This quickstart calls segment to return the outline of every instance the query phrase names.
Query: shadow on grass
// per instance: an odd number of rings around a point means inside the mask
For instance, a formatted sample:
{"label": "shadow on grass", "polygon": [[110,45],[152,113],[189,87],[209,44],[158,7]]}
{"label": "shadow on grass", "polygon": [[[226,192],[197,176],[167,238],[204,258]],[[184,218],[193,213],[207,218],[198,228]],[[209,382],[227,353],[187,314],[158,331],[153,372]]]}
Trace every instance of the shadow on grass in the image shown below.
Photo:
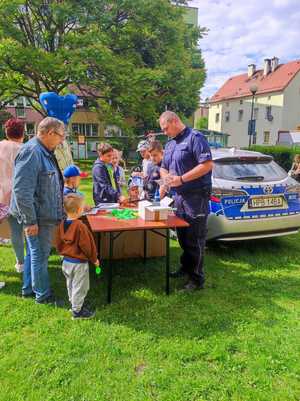
{"label": "shadow on grass", "polygon": [[[283,250],[287,251],[286,244],[280,246],[280,241],[274,240],[269,245],[269,249],[272,254],[271,262],[257,269],[257,259],[253,251],[264,251],[266,256],[266,249],[267,243],[246,245],[243,250],[238,244],[234,245],[234,251],[220,248],[213,256],[209,250],[206,263],[207,279],[205,290],[189,294],[180,293],[178,289],[183,280],[171,280],[171,294],[167,297],[164,293],[164,260],[149,260],[145,267],[140,261],[135,261],[125,266],[120,262],[115,262],[113,293],[113,304],[105,307],[106,289],[106,282],[101,278],[98,282],[93,280],[90,296],[94,300],[98,313],[98,318],[110,324],[119,324],[127,326],[139,331],[146,331],[158,336],[174,337],[201,338],[214,335],[218,332],[223,331],[234,333],[238,325],[243,324],[247,325],[256,320],[260,320],[263,325],[276,324],[276,320],[288,312],[277,304],[277,299],[286,298],[290,300],[298,300],[300,279],[274,272],[276,264],[280,264]],[[180,252],[176,247],[172,252],[172,260],[178,260]]]}
{"label": "shadow on grass", "polygon": [[286,270],[296,270],[300,265],[300,244],[297,240],[298,236],[287,236],[285,237],[275,238],[244,241],[226,242],[210,242],[207,247],[206,254],[211,255],[217,258],[224,259],[228,261],[236,261],[241,264],[250,262],[250,267],[254,267],[256,271],[261,270],[277,270],[283,268]]}
{"label": "shadow on grass", "polygon": [[[220,332],[235,333],[238,326],[251,324],[255,320],[268,327],[275,324],[288,311],[277,304],[278,299],[298,300],[299,296],[300,279],[288,274],[289,270],[295,269],[295,242],[288,239],[236,243],[228,245],[210,245],[207,251],[206,264],[206,288],[202,291],[186,294],[178,291],[184,280],[171,280],[171,295],[165,296],[165,269],[164,258],[156,259],[149,259],[145,266],[142,260],[115,261],[113,276],[113,304],[106,305],[107,285],[107,264],[103,263],[103,275],[96,276],[94,269],[90,269],[91,287],[88,298],[97,310],[97,319],[108,324],[117,324],[156,336],[169,338],[180,337],[199,339],[215,335]],[[67,293],[58,255],[52,255],[49,261],[49,270],[52,286],[57,296],[67,301]],[[20,293],[20,284],[15,280],[0,291],[15,296]],[[175,268],[179,259],[180,251],[178,247],[171,247],[171,265]],[[9,278],[15,278],[20,276],[14,273],[6,273]],[[285,267],[285,274],[280,272],[280,267],[283,263]]]}

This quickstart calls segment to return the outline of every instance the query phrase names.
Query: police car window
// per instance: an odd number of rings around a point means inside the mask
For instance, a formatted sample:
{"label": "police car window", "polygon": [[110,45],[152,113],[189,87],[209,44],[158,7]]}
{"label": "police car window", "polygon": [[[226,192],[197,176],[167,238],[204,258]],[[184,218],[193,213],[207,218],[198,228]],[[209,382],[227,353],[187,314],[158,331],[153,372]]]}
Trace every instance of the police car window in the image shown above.
{"label": "police car window", "polygon": [[214,178],[220,178],[229,180],[248,181],[266,181],[281,180],[287,177],[287,173],[276,163],[273,161],[242,161],[237,159],[233,161],[215,161],[214,165],[213,174]]}

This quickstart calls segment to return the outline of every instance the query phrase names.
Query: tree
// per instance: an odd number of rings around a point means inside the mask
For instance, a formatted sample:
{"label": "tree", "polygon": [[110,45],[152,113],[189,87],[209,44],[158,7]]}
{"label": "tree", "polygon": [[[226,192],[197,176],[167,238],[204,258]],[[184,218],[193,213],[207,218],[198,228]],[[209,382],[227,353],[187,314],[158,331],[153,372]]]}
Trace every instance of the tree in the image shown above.
{"label": "tree", "polygon": [[198,119],[196,123],[196,129],[200,130],[203,129],[208,129],[208,118],[206,117],[202,117]]}
{"label": "tree", "polygon": [[[94,100],[95,107],[103,120],[120,124],[128,118],[144,128],[154,126],[158,116],[166,107],[187,116],[191,115],[198,105],[198,94],[205,78],[205,68],[197,43],[206,29],[188,27],[182,19],[183,7],[175,6],[168,0],[0,0],[0,97],[3,103],[19,96],[26,96],[34,108],[41,110],[37,100],[42,91],[53,91],[63,94],[75,88],[84,89]],[[186,4],[182,0],[177,4]]]}

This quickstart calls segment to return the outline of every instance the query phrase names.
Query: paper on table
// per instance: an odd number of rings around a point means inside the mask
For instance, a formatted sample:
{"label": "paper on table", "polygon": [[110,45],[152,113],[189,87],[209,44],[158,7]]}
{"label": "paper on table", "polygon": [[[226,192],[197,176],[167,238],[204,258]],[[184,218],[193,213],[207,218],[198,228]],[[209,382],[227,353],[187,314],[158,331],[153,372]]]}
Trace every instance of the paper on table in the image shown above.
{"label": "paper on table", "polygon": [[119,208],[120,204],[118,203],[100,203],[96,206],[98,210],[109,209],[114,209]]}
{"label": "paper on table", "polygon": [[160,205],[164,207],[168,207],[175,201],[171,198],[166,196],[167,197],[165,197],[160,201]]}
{"label": "paper on table", "polygon": [[90,210],[83,213],[83,215],[96,215],[99,210],[99,209],[95,207]]}
{"label": "paper on table", "polygon": [[119,203],[100,203],[95,207],[94,207],[88,211],[84,212],[83,215],[95,215],[101,210],[107,210],[116,209],[120,207]]}

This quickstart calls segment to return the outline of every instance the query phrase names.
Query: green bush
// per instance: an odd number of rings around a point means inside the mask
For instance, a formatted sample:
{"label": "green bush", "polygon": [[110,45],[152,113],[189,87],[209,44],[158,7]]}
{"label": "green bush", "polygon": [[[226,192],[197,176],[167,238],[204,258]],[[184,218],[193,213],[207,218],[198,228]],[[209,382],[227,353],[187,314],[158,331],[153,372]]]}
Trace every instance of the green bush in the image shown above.
{"label": "green bush", "polygon": [[292,165],[294,157],[296,154],[300,154],[300,147],[296,147],[274,146],[269,146],[256,145],[252,146],[247,150],[257,151],[265,154],[272,155],[274,159],[281,167],[287,171],[289,171]]}

